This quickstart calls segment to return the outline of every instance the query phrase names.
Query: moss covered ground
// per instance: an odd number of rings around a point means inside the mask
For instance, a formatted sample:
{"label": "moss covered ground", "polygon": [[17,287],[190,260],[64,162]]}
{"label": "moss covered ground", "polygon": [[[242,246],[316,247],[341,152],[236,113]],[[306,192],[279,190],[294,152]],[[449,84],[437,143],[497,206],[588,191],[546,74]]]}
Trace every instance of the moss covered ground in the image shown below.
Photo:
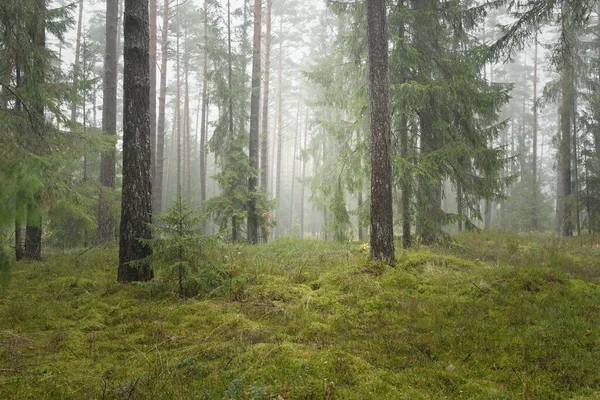
{"label": "moss covered ground", "polygon": [[0,399],[507,399],[600,398],[600,245],[600,238],[562,242],[544,235],[464,234],[449,246],[399,251],[396,268],[371,263],[358,243],[339,244],[285,239],[259,246],[225,245],[207,256],[206,265],[228,271],[228,278],[190,298],[177,297],[171,281],[162,278],[150,284],[124,285],[116,284],[117,249],[95,249],[87,252],[51,253],[43,263],[15,263],[10,284],[0,295]]}

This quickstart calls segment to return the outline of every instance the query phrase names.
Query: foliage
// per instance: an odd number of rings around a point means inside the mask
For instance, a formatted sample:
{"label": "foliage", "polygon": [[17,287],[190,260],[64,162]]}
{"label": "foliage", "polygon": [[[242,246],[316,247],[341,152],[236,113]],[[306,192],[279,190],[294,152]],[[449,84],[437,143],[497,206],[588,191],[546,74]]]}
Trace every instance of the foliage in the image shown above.
{"label": "foliage", "polygon": [[156,270],[164,270],[169,277],[176,277],[179,296],[186,296],[187,281],[190,277],[197,278],[203,276],[198,272],[208,268],[204,259],[207,248],[215,246],[220,238],[203,235],[202,223],[207,215],[199,213],[199,209],[191,209],[183,198],[179,197],[169,206],[167,210],[156,218],[157,222],[153,227],[155,233],[153,239],[141,240],[152,248],[152,254],[148,259]]}

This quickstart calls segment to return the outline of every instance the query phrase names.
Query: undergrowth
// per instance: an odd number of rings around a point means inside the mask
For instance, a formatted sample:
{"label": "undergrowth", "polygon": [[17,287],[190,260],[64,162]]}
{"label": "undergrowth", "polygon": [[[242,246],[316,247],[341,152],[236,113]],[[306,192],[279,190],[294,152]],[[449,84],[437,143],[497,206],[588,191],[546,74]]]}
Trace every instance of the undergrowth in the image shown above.
{"label": "undergrowth", "polygon": [[226,277],[200,288],[194,297],[183,298],[174,294],[172,280],[159,276],[155,282],[132,285],[115,284],[117,257],[115,249],[55,254],[43,263],[19,263],[14,266],[10,285],[0,296],[0,398],[21,399],[424,399],[598,398],[600,394],[600,291],[596,249],[537,236],[461,235],[453,246],[436,249],[426,247],[399,253],[396,269],[368,261],[359,244],[340,244],[286,239],[260,246],[226,245],[206,254],[206,264],[228,272]]}

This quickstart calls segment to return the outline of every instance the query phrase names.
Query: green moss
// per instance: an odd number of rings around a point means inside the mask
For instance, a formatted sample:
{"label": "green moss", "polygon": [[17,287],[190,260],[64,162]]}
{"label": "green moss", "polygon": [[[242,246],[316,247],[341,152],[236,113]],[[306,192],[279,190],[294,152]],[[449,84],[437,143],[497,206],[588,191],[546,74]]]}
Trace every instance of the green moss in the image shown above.
{"label": "green moss", "polygon": [[[89,251],[80,257],[71,253],[51,255],[44,264],[16,263],[11,284],[0,301],[0,398],[23,399],[134,398],[282,399],[323,398],[329,389],[337,399],[426,399],[449,398],[489,399],[594,397],[600,390],[600,292],[589,260],[597,255],[567,243],[558,257],[551,238],[513,235],[511,241],[502,236],[461,236],[454,246],[437,249],[424,248],[399,254],[396,268],[366,261],[359,245],[285,239],[262,246],[226,246],[210,260],[228,267],[232,278],[244,277],[241,297],[227,289],[185,300],[172,295],[172,289],[164,281],[135,285],[116,285],[116,252],[110,249]],[[519,254],[509,258],[507,242]]]}

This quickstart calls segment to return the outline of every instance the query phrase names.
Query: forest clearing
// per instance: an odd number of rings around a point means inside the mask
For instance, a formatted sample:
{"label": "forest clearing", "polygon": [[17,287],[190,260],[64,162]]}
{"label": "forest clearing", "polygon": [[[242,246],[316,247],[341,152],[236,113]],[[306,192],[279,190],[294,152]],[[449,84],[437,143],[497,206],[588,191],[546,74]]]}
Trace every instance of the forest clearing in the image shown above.
{"label": "forest clearing", "polygon": [[[454,244],[442,247],[420,247],[399,253],[396,268],[370,261],[360,244],[284,239],[260,246],[224,244],[207,251],[194,276],[202,282],[201,287],[188,280],[190,293],[184,299],[175,293],[176,279],[163,275],[148,283],[125,285],[115,283],[117,255],[113,248],[51,253],[47,261],[22,263],[14,268],[11,284],[0,297],[0,398],[13,399],[454,399],[596,399],[600,394],[600,289],[599,246],[582,245],[577,239],[559,242],[546,234],[462,234]],[[206,270],[223,271],[219,277]]]}

